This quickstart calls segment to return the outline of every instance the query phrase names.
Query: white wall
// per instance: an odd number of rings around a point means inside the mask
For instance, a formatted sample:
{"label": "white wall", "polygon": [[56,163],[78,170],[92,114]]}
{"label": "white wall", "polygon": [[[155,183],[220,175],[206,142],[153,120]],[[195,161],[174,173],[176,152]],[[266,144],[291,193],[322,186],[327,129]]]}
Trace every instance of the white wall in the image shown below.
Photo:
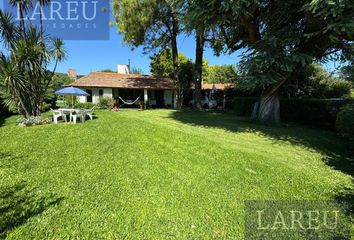
{"label": "white wall", "polygon": [[164,99],[165,105],[171,105],[169,106],[173,107],[173,91],[169,90],[165,90],[164,93]]}
{"label": "white wall", "polygon": [[118,66],[117,64],[117,73],[123,74],[127,74],[131,73],[129,71],[129,67],[126,65],[119,64]]}
{"label": "white wall", "polygon": [[78,102],[81,103],[86,103],[87,101],[87,97],[85,96],[79,96],[78,98]]}
{"label": "white wall", "polygon": [[104,88],[103,91],[103,97],[108,98],[113,98],[112,89],[110,88]]}
{"label": "white wall", "polygon": [[99,95],[99,89],[96,88],[92,88],[92,103],[96,104],[98,103]]}

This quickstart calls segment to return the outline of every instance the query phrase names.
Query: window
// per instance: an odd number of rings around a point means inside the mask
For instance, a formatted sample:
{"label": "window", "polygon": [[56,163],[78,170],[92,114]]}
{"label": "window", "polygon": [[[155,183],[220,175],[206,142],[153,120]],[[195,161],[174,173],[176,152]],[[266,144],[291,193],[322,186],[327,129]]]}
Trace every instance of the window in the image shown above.
{"label": "window", "polygon": [[87,96],[87,102],[92,103],[92,90],[86,90],[86,92],[91,96]]}
{"label": "window", "polygon": [[99,96],[100,98],[103,97],[103,93],[104,93],[103,89],[99,89]]}

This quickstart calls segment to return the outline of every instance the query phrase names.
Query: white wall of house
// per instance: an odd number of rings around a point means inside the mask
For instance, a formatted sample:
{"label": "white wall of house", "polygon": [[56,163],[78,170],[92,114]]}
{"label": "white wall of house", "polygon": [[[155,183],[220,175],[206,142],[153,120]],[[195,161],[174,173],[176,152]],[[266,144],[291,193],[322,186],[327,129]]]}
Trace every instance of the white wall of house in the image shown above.
{"label": "white wall of house", "polygon": [[98,104],[99,96],[99,89],[97,88],[92,88],[92,103],[96,104],[97,102]]}
{"label": "white wall of house", "polygon": [[87,97],[85,96],[79,96],[78,98],[78,102],[82,103],[86,103],[87,101]]}
{"label": "white wall of house", "polygon": [[173,105],[173,91],[169,90],[165,90],[164,93],[164,101],[166,106],[168,105],[172,107]]}
{"label": "white wall of house", "polygon": [[113,88],[104,88],[103,91],[103,97],[108,98],[113,98],[112,89]]}

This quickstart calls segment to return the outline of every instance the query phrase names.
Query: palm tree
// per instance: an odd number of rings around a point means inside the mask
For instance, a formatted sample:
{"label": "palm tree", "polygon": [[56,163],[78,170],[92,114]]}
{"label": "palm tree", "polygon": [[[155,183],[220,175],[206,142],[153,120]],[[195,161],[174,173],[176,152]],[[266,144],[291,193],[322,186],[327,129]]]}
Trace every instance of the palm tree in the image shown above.
{"label": "palm tree", "polygon": [[28,11],[33,5],[33,0],[9,0],[9,4],[14,7],[17,7],[19,18],[20,16],[20,29],[22,33],[25,33],[25,23],[24,14],[28,12]]}
{"label": "palm tree", "polygon": [[[25,34],[16,34],[23,29],[14,22],[12,16],[3,12],[0,9],[0,33],[1,39],[8,53],[6,56],[3,52],[0,56],[0,78],[6,92],[8,103],[16,104],[20,107],[21,111],[26,117],[33,116],[40,116],[45,94],[54,75],[58,63],[65,59],[66,53],[63,42],[59,39],[50,39],[44,36],[32,24],[23,30]],[[55,66],[53,70],[49,72],[48,67],[52,62]]]}
{"label": "palm tree", "polygon": [[44,33],[43,28],[43,21],[42,10],[44,6],[48,6],[51,2],[51,0],[38,0],[38,2],[40,9],[40,32],[42,37]]}

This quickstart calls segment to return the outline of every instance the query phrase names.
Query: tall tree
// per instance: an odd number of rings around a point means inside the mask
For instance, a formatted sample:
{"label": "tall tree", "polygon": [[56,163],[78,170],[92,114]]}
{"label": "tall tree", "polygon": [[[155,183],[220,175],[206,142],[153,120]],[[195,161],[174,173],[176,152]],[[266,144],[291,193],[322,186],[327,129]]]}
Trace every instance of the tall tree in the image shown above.
{"label": "tall tree", "polygon": [[40,15],[40,32],[43,39],[44,30],[43,29],[43,7],[48,6],[51,2],[51,0],[38,0]]}
{"label": "tall tree", "polygon": [[194,92],[193,96],[194,102],[194,108],[201,109],[201,96],[203,77],[203,63],[204,49],[205,45],[208,40],[207,38],[210,28],[208,23],[196,18],[195,12],[198,12],[198,9],[202,9],[205,8],[204,2],[191,0],[186,0],[188,1],[183,1],[184,11],[184,23],[187,32],[195,34],[196,47],[195,52],[195,63],[194,86]]}
{"label": "tall tree", "polygon": [[[179,81],[177,82],[178,86],[177,85],[178,93],[178,97],[183,104],[184,94],[190,87],[192,80],[194,76],[194,65],[191,60],[184,56],[182,52],[178,54],[179,62]],[[150,67],[151,69],[151,74],[155,75],[173,78],[174,73],[173,68],[173,62],[172,53],[171,49],[164,49],[161,53],[154,55],[151,59]]]}
{"label": "tall tree", "polygon": [[193,19],[196,23],[212,25],[214,30],[213,45],[217,51],[233,52],[242,49],[248,50],[244,55],[241,66],[249,88],[260,86],[264,89],[261,97],[258,117],[260,121],[279,122],[279,97],[285,84],[296,80],[303,67],[316,60],[324,60],[331,56],[337,56],[342,59],[353,57],[354,23],[354,5],[351,0],[334,1],[322,0],[242,0],[238,1],[218,0],[189,0],[205,7],[193,10]]}
{"label": "tall tree", "polygon": [[33,5],[33,0],[9,0],[9,4],[12,6],[17,8],[17,11],[18,17],[20,21],[20,29],[22,33],[25,33],[25,18],[24,16]]}
{"label": "tall tree", "polygon": [[153,53],[160,52],[166,48],[170,48],[172,52],[173,62],[173,78],[177,84],[179,81],[179,65],[178,52],[177,37],[181,30],[180,15],[181,17],[180,8],[181,10],[180,1],[176,0],[113,0],[113,11],[118,27],[118,31],[124,34],[124,42],[134,47],[143,46],[145,53]]}
{"label": "tall tree", "polygon": [[202,29],[196,29],[196,37],[195,35],[196,41],[196,46],[195,65],[195,69],[194,80],[195,78],[194,85],[195,87],[193,96],[194,102],[194,108],[198,109],[202,109],[201,102],[201,96],[203,77],[203,58],[204,54],[205,36],[205,31],[202,27]]}

